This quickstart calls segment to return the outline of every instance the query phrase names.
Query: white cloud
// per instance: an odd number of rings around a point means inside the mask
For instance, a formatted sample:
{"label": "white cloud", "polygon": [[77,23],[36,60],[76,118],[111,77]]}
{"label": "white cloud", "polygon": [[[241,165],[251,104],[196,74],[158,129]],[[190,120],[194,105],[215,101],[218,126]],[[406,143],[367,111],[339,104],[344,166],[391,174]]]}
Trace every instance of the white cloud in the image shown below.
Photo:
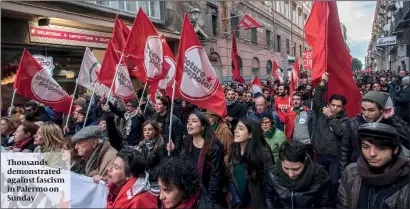
{"label": "white cloud", "polygon": [[[367,46],[370,41],[373,21],[376,3],[375,1],[371,2],[364,1],[337,1],[338,10],[339,14],[340,21],[346,26],[347,32],[348,43],[353,44],[360,44],[361,47],[353,47],[351,54],[353,54],[360,57],[356,57],[364,62],[364,58],[367,53]],[[367,44],[362,44],[365,42]]]}

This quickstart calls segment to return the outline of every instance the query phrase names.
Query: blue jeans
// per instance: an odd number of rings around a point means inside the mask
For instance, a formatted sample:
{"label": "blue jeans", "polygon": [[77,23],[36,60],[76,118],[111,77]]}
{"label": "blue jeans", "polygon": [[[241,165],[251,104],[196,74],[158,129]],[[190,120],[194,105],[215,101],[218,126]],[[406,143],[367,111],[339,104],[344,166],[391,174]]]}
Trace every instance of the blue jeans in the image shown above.
{"label": "blue jeans", "polygon": [[331,194],[332,206],[336,207],[337,200],[337,196],[341,171],[340,172],[341,166],[340,158],[327,156],[319,153],[317,153],[316,163],[321,165],[324,166],[330,177],[331,181]]}

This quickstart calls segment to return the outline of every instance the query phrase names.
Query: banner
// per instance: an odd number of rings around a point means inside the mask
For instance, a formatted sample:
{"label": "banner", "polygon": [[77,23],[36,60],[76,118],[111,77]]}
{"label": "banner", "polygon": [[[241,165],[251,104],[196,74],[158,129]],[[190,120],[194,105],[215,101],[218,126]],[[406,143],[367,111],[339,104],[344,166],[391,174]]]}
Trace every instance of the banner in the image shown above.
{"label": "banner", "polygon": [[308,69],[312,69],[312,55],[313,51],[304,51],[303,54],[303,65],[305,70]]}
{"label": "banner", "polygon": [[165,91],[170,98],[172,95],[172,86],[175,81],[175,75],[176,65],[175,58],[171,50],[168,45],[164,36],[162,34],[161,39],[163,44],[164,54],[164,68],[168,68],[169,69],[164,71],[168,71],[168,72],[164,79],[160,80],[158,84],[158,89],[161,91]]}
{"label": "banner", "polygon": [[122,99],[127,100],[135,98],[135,96],[131,80],[128,71],[127,67],[123,64],[118,66],[117,65],[118,69],[117,76],[115,82],[114,81],[113,92],[114,96]]}
{"label": "banner", "polygon": [[71,98],[65,91],[39,63],[31,55],[26,49],[24,49],[17,72],[13,88],[17,89],[17,93],[26,97],[32,99],[52,108],[58,112],[62,112],[68,114],[71,102]]}

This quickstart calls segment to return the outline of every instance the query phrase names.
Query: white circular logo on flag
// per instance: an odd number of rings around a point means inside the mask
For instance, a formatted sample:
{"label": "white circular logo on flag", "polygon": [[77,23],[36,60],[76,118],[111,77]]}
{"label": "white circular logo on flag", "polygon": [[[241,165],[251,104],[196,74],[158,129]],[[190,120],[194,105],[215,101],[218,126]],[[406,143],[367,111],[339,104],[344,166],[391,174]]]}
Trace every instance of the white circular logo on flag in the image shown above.
{"label": "white circular logo on flag", "polygon": [[159,89],[164,90],[169,86],[172,85],[172,82],[174,78],[175,74],[176,65],[174,61],[174,60],[167,56],[165,57],[164,57],[166,64],[167,62],[170,66],[169,70],[165,78],[161,80],[158,84]]}
{"label": "white circular logo on flag", "polygon": [[123,99],[130,99],[134,97],[134,92],[131,80],[129,76],[128,69],[123,65],[117,66],[118,68],[117,76],[114,84],[114,95]]}
{"label": "white circular logo on flag", "polygon": [[31,89],[33,93],[39,100],[43,102],[56,103],[61,101],[67,98],[68,94],[61,87],[50,75],[46,70],[42,70],[42,71],[36,73],[33,78],[31,82]]}
{"label": "white circular logo on flag", "polygon": [[258,92],[262,93],[260,92],[262,92],[262,88],[261,87],[257,85],[253,85],[252,87],[252,91],[254,94]]}
{"label": "white circular logo on flag", "polygon": [[146,74],[146,78],[149,80],[151,79],[155,79],[161,76],[163,64],[163,53],[162,42],[160,38],[156,36],[151,36],[147,38],[144,53],[144,65]]}
{"label": "white circular logo on flag", "polygon": [[206,54],[206,53],[202,47],[192,47],[185,52],[184,71],[180,87],[180,91],[184,96],[189,98],[193,100],[202,100],[207,99],[215,94],[216,91],[219,84],[219,81],[215,72]]}

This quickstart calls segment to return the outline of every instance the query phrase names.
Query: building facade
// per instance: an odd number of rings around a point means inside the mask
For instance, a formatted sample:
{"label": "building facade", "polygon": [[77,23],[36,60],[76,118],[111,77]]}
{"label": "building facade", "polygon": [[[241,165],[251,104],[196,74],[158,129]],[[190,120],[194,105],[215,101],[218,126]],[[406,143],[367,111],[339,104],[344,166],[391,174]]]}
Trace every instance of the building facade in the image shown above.
{"label": "building facade", "polygon": [[377,1],[372,30],[371,40],[368,47],[368,54],[366,58],[366,69],[370,69],[374,71],[380,71],[384,70],[396,73],[401,70],[410,71],[410,1]]}
{"label": "building facade", "polygon": [[[76,78],[80,69],[85,47],[90,47],[97,58],[101,63],[104,55],[106,46],[111,36],[114,19],[117,14],[131,28],[138,8],[142,8],[149,17],[160,34],[164,34],[171,49],[176,54],[180,39],[180,35],[184,12],[188,13],[195,27],[196,32],[208,55],[221,81],[228,82],[232,80],[232,68],[231,53],[232,29],[237,26],[244,14],[248,14],[262,24],[261,28],[247,30],[239,29],[237,36],[240,69],[244,78],[249,80],[256,75],[263,79],[271,75],[272,62],[276,61],[281,68],[285,66],[283,61],[286,56],[298,57],[302,65],[302,54],[304,50],[309,49],[305,40],[303,29],[313,3],[306,1],[255,1],[233,2],[208,0],[195,2],[167,1],[51,1],[36,2],[6,1],[1,4],[2,49],[1,53],[2,65],[1,78],[7,78],[16,73],[19,61],[24,48],[47,63],[54,78],[68,93],[73,92]],[[193,11],[200,11],[195,19]],[[1,86],[6,87],[11,88],[11,84]],[[84,92],[85,88],[79,91]]]}

